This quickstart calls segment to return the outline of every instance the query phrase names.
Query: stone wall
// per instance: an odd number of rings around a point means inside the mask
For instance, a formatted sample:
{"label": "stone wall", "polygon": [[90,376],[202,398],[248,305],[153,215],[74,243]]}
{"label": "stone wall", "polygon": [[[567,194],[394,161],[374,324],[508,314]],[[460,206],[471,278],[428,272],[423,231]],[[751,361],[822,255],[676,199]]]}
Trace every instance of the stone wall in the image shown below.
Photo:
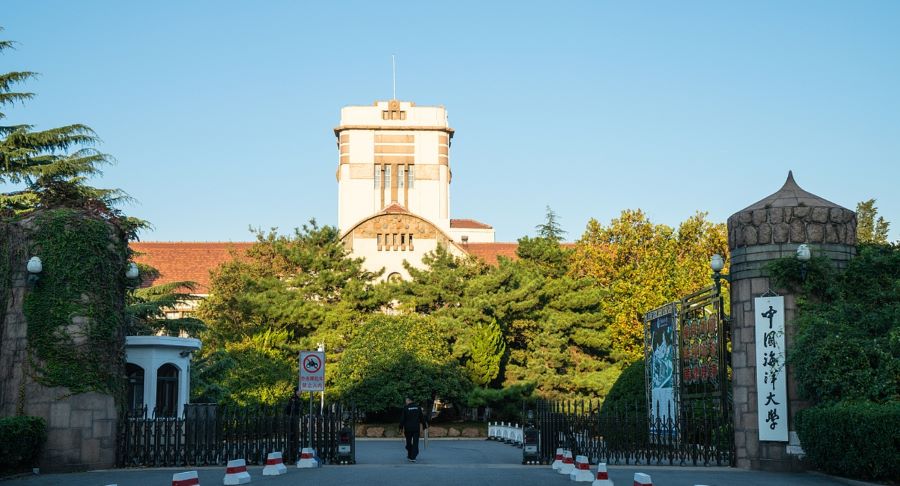
{"label": "stone wall", "polygon": [[0,417],[21,414],[42,417],[47,423],[48,438],[37,466],[44,470],[59,471],[107,468],[115,465],[117,408],[113,396],[97,393],[84,393],[74,394],[66,387],[47,387],[37,382],[30,365],[28,349],[28,328],[23,309],[24,300],[29,288],[26,267],[31,245],[29,238],[32,221],[28,220],[2,223],[3,248],[7,249],[9,277],[0,287],[3,291],[3,311],[0,315],[0,406]]}
{"label": "stone wall", "polygon": [[813,207],[799,206],[797,207],[773,207],[745,210],[732,215],[728,220],[729,247],[733,249],[750,246],[792,243],[834,244],[856,246],[856,213],[847,209],[836,207]]}

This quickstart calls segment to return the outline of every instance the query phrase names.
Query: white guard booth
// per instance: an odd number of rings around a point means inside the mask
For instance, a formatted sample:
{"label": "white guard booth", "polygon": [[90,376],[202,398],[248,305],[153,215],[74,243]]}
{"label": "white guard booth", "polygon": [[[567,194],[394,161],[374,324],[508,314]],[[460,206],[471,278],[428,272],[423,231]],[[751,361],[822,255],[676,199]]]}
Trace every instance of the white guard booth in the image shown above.
{"label": "white guard booth", "polygon": [[190,364],[193,351],[200,350],[201,344],[199,339],[167,336],[126,336],[126,371],[128,378],[126,397],[126,406],[134,410],[146,405],[149,415],[155,413],[159,416],[183,416],[184,404],[188,403],[190,386]]}

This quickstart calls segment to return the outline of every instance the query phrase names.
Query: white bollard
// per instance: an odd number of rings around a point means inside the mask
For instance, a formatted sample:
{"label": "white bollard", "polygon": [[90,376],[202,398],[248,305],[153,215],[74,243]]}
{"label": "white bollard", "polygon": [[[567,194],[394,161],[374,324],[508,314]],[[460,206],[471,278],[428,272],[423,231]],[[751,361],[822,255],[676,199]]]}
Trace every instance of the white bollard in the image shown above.
{"label": "white bollard", "polygon": [[265,465],[262,472],[263,476],[272,476],[286,474],[287,469],[283,462],[282,452],[273,452],[268,454]]}
{"label": "white bollard", "polygon": [[559,473],[568,476],[575,468],[573,455],[569,449],[564,449],[563,462],[562,466],[558,470]]}
{"label": "white bollard", "polygon": [[301,450],[301,454],[300,458],[296,464],[298,468],[315,468],[319,466],[319,464],[315,457],[315,453],[314,449],[310,448],[304,448]]}
{"label": "white bollard", "polygon": [[589,460],[586,456],[580,455],[576,457],[575,464],[575,468],[571,474],[570,472],[570,479],[576,482],[592,482],[594,478],[590,470]]}
{"label": "white bollard", "polygon": [[197,471],[186,471],[188,472],[177,473],[173,474],[172,482],[172,486],[199,486],[200,484]]}
{"label": "white bollard", "polygon": [[251,477],[247,471],[245,459],[237,459],[235,460],[231,460],[227,462],[226,473],[223,479],[223,484],[227,486],[251,483]]}
{"label": "white bollard", "polygon": [[643,473],[634,473],[634,486],[652,486],[652,481],[650,475]]}
{"label": "white bollard", "polygon": [[606,463],[598,463],[597,470],[595,478],[591,486],[614,486],[612,481],[609,478]]}
{"label": "white bollard", "polygon": [[554,461],[552,462],[551,466],[553,470],[559,470],[563,463],[564,453],[564,448],[557,448]]}

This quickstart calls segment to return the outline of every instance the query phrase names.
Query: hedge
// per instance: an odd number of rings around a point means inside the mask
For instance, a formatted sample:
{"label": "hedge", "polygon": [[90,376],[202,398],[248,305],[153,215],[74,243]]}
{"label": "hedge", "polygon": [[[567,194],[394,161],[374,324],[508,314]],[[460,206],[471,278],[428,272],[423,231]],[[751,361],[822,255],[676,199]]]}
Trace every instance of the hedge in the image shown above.
{"label": "hedge", "polygon": [[46,423],[43,418],[28,416],[15,416],[11,417],[0,418],[0,472],[5,473],[15,472],[29,469],[34,465],[47,437],[46,432]]}
{"label": "hedge", "polygon": [[797,415],[797,431],[807,457],[816,467],[827,473],[866,480],[895,480],[900,477],[900,400],[881,404],[866,402],[842,402],[831,405],[823,405],[800,411]]}

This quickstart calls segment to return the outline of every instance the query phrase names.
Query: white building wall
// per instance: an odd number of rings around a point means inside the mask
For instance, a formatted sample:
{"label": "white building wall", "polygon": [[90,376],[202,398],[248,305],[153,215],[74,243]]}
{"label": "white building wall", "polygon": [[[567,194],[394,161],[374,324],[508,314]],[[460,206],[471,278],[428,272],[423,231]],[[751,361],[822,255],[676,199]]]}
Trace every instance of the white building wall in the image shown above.
{"label": "white building wall", "polygon": [[178,377],[178,398],[177,407],[179,416],[183,415],[184,405],[189,402],[191,352],[200,349],[201,345],[199,339],[164,336],[126,336],[126,362],[139,366],[144,370],[144,404],[151,413],[156,405],[158,369],[169,362],[179,370]]}
{"label": "white building wall", "polygon": [[451,228],[448,235],[456,242],[461,244],[464,242],[463,237],[467,237],[466,243],[491,243],[495,242],[495,234],[494,229],[472,228]]}
{"label": "white building wall", "polygon": [[[404,267],[403,260],[409,261],[414,268],[424,268],[422,257],[436,249],[438,243],[434,240],[416,240],[413,251],[391,250],[378,250],[376,240],[368,238],[353,238],[353,252],[355,256],[364,258],[363,266],[367,271],[376,272],[384,268],[381,280],[387,279],[390,274],[395,272],[400,274],[403,279],[409,279],[410,275]],[[448,248],[451,254],[462,257],[466,254],[451,244]]]}

